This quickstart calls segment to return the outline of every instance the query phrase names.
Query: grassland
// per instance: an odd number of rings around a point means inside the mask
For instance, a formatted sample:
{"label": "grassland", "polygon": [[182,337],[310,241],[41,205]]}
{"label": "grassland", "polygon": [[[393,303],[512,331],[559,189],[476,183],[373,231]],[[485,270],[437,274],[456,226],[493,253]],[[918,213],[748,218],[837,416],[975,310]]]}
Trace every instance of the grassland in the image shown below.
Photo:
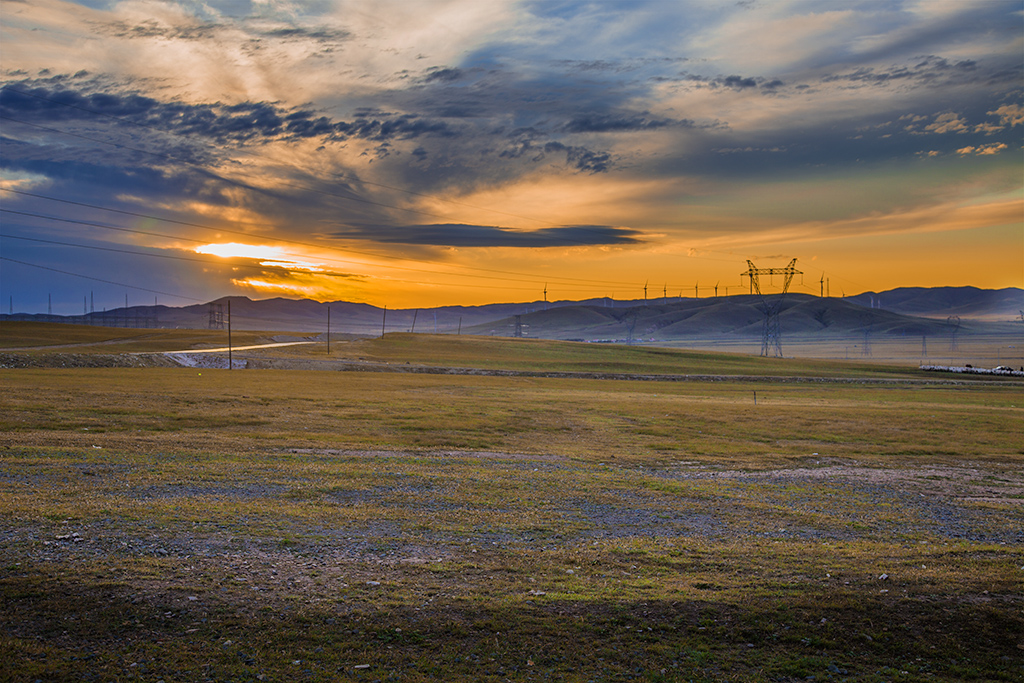
{"label": "grassland", "polygon": [[[1020,680],[1024,674],[1024,441],[1024,385],[1005,381],[926,382],[912,369],[770,361],[766,359],[565,344],[389,335],[382,340],[338,344],[338,360],[534,370],[717,374],[717,381],[674,382],[287,370],[230,371],[189,368],[18,369],[0,371],[0,662],[0,680],[619,681],[901,681]],[[324,350],[298,346],[274,351],[284,360],[305,361]],[[737,380],[764,373],[817,379],[800,382]],[[892,380],[865,384],[848,381],[859,376]]]}

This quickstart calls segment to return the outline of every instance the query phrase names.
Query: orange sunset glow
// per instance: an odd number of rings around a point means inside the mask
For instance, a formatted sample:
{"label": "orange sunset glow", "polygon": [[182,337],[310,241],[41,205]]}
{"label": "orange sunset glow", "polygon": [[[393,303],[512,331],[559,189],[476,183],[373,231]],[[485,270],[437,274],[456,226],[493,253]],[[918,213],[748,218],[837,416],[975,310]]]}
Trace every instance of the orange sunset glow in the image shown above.
{"label": "orange sunset glow", "polygon": [[844,295],[914,286],[1020,287],[1024,282],[1024,98],[1019,5],[894,2],[887,11],[750,2],[715,11],[685,2],[555,6],[541,3],[414,2],[392,13],[372,4],[324,2],[296,14],[276,5],[191,9],[179,4],[45,2],[4,5],[3,157],[0,171],[5,262],[0,285],[5,300],[39,308],[44,284],[60,309],[80,309],[83,286],[119,302],[127,289],[143,300],[158,292],[181,305],[231,295],[339,300],[402,307],[605,297],[637,299],[647,290],[690,296],[740,290],[747,259],[769,268],[796,258],[803,273],[794,290],[820,294],[825,280]]}

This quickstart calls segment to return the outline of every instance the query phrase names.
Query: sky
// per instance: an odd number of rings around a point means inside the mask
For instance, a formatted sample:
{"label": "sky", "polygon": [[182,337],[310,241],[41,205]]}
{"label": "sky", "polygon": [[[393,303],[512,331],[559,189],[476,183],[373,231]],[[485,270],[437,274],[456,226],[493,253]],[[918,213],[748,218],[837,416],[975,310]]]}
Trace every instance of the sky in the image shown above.
{"label": "sky", "polygon": [[[782,268],[797,258],[791,291],[838,296],[910,286],[1023,287],[1024,274],[1024,2],[1012,1],[631,0],[627,1],[331,0],[104,1],[4,0],[0,5],[0,286],[2,312],[73,314],[139,304],[190,305],[229,295],[343,300],[399,308],[537,301],[721,296],[748,292],[747,268]],[[760,278],[766,292],[781,289],[783,277]]]}

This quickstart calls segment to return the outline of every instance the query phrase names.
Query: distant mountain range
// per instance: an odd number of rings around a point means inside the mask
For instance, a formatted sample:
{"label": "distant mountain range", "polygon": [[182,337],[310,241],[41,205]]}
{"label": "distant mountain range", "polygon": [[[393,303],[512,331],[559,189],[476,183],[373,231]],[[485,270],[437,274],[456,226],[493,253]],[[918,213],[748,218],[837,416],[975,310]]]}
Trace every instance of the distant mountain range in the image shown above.
{"label": "distant mountain range", "polygon": [[973,287],[940,287],[936,288],[899,288],[879,293],[869,292],[846,298],[846,301],[870,308],[876,308],[902,314],[933,318],[946,318],[954,315],[964,319],[1000,321],[1019,319],[1024,309],[1024,290],[1017,288],[1008,288],[996,290],[986,290]]}
{"label": "distant mountain range", "polygon": [[[611,299],[440,307],[429,309],[387,310],[365,304],[282,299],[251,300],[245,297],[226,297],[204,304],[181,307],[136,306],[80,316],[2,315],[0,320],[44,320],[125,327],[204,328],[226,326],[229,306],[233,329],[321,333],[326,331],[329,307],[331,332],[373,336],[386,332],[455,333],[506,336],[597,341],[622,341],[632,338],[660,342],[715,338],[759,338],[764,318],[760,298],[753,294],[723,297],[693,298],[670,297],[648,300],[616,301]],[[847,298],[821,298],[805,294],[787,294],[781,307],[780,322],[785,334],[826,338],[868,333],[913,336],[948,334],[951,324],[966,332],[1024,330],[1024,289],[983,290],[972,287],[944,287],[940,288],[901,288],[879,293],[870,292]]]}

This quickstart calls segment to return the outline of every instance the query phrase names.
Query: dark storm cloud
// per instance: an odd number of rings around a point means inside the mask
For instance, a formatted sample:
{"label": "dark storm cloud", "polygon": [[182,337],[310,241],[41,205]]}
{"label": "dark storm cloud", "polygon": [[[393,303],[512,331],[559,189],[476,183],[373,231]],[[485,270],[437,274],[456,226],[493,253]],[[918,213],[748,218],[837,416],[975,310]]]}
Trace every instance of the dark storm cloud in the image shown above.
{"label": "dark storm cloud", "polygon": [[975,82],[979,77],[987,77],[979,69],[979,65],[974,60],[962,60],[955,62],[936,56],[928,56],[910,65],[894,65],[883,69],[865,66],[844,72],[827,75],[820,80],[824,83],[843,82],[865,85],[887,85],[895,81],[911,81],[921,85],[950,85]]}
{"label": "dark storm cloud", "polygon": [[651,117],[649,113],[626,115],[592,113],[584,112],[575,116],[563,126],[562,130],[569,133],[612,132],[622,132],[650,130],[675,125],[690,127],[694,125],[693,121],[674,121],[667,119]]}
{"label": "dark storm cloud", "polygon": [[604,152],[595,152],[583,147],[565,145],[559,142],[549,142],[544,145],[544,151],[548,153],[562,152],[566,154],[567,164],[582,172],[587,172],[592,174],[608,172],[612,163],[611,154]]}
{"label": "dark storm cloud", "polygon": [[453,247],[467,248],[474,247],[499,247],[532,248],[619,245],[639,243],[641,233],[632,229],[597,225],[578,225],[554,227],[525,232],[500,227],[459,224],[429,224],[425,225],[359,225],[333,235],[347,239],[365,239],[377,242],[422,246]]}
{"label": "dark storm cloud", "polygon": [[302,132],[302,125],[295,125],[296,131],[290,131],[286,113],[272,104],[263,102],[248,102],[231,105],[212,104],[194,105],[177,102],[164,102],[138,93],[86,92],[70,87],[35,87],[29,82],[6,83],[0,93],[0,114],[15,119],[35,123],[76,121],[94,125],[109,124],[128,137],[138,136],[140,127],[150,127],[180,135],[200,136],[220,142],[242,141],[279,136],[291,132],[294,136]]}
{"label": "dark storm cloud", "polygon": [[367,116],[358,116],[352,121],[334,121],[309,109],[286,109],[274,103],[262,102],[244,102],[236,104],[190,104],[162,101],[137,93],[85,92],[72,86],[39,86],[27,81],[6,83],[0,93],[0,114],[14,119],[36,123],[60,121],[82,121],[90,124],[124,118],[125,133],[130,136],[137,132],[130,124],[186,136],[200,136],[220,143],[237,142],[267,142],[278,139],[320,138],[342,140],[354,137],[376,141],[405,140],[427,136],[452,137],[457,134],[446,122],[423,118],[414,114]]}
{"label": "dark storm cloud", "polygon": [[746,78],[736,75],[731,75],[714,81],[726,87],[737,89],[752,88],[756,88],[758,83],[756,79],[747,77]]}
{"label": "dark storm cloud", "polygon": [[290,26],[260,31],[261,35],[271,38],[276,38],[294,41],[312,41],[321,43],[342,42],[349,39],[351,35],[346,31],[328,27],[316,27],[310,28]]}
{"label": "dark storm cloud", "polygon": [[289,42],[313,42],[321,44],[341,43],[350,39],[351,35],[347,31],[328,26],[304,26],[281,25],[270,27],[250,21],[240,24],[226,25],[215,22],[198,22],[181,25],[174,25],[151,20],[146,20],[135,23],[121,22],[111,22],[104,24],[96,24],[99,33],[119,38],[144,40],[155,38],[165,40],[195,41],[214,40],[221,39],[226,30],[235,30],[240,26],[250,35],[252,40],[273,39]]}
{"label": "dark storm cloud", "polygon": [[612,164],[611,154],[604,152],[596,152],[580,146],[572,146],[556,141],[540,142],[549,136],[545,133],[534,128],[518,129],[510,134],[505,149],[498,154],[500,158],[515,159],[525,157],[534,162],[545,161],[546,155],[564,153],[568,165],[582,172],[595,173],[607,172]]}
{"label": "dark storm cloud", "polygon": [[103,25],[96,25],[100,32],[117,38],[138,39],[148,39],[155,38],[181,40],[203,40],[213,38],[219,31],[221,27],[214,23],[200,23],[184,26],[173,26],[162,24],[152,20],[148,20],[137,23],[113,22]]}
{"label": "dark storm cloud", "polygon": [[426,82],[431,82],[438,81],[450,83],[461,79],[464,75],[462,69],[452,68],[440,68],[436,67],[429,70],[427,74],[423,79]]}
{"label": "dark storm cloud", "polygon": [[[249,201],[259,201],[259,196],[270,202],[285,198],[283,194],[220,175],[199,164],[177,164],[172,167],[142,164],[136,159],[96,153],[74,157],[72,152],[62,156],[45,147],[4,137],[0,139],[0,167],[10,171],[29,173],[47,177],[50,181],[51,191],[66,198],[93,199],[98,195],[106,195],[111,192],[138,197],[159,197],[162,203],[180,198],[190,198],[215,206],[231,207],[237,204],[237,194],[240,190],[249,197]],[[147,162],[148,157],[137,155]]]}
{"label": "dark storm cloud", "polygon": [[371,119],[361,118],[349,123],[341,122],[335,124],[335,137],[342,139],[349,137],[355,137],[378,141],[415,139],[423,136],[444,137],[455,137],[458,133],[445,122],[421,118],[414,114],[406,114],[386,119]]}
{"label": "dark storm cloud", "polygon": [[735,74],[728,75],[710,76],[683,72],[677,77],[659,77],[653,80],[660,82],[667,82],[678,81],[704,84],[713,88],[726,88],[737,91],[746,91],[759,89],[772,94],[784,86],[785,82],[778,78],[768,78],[761,76],[743,76]]}

